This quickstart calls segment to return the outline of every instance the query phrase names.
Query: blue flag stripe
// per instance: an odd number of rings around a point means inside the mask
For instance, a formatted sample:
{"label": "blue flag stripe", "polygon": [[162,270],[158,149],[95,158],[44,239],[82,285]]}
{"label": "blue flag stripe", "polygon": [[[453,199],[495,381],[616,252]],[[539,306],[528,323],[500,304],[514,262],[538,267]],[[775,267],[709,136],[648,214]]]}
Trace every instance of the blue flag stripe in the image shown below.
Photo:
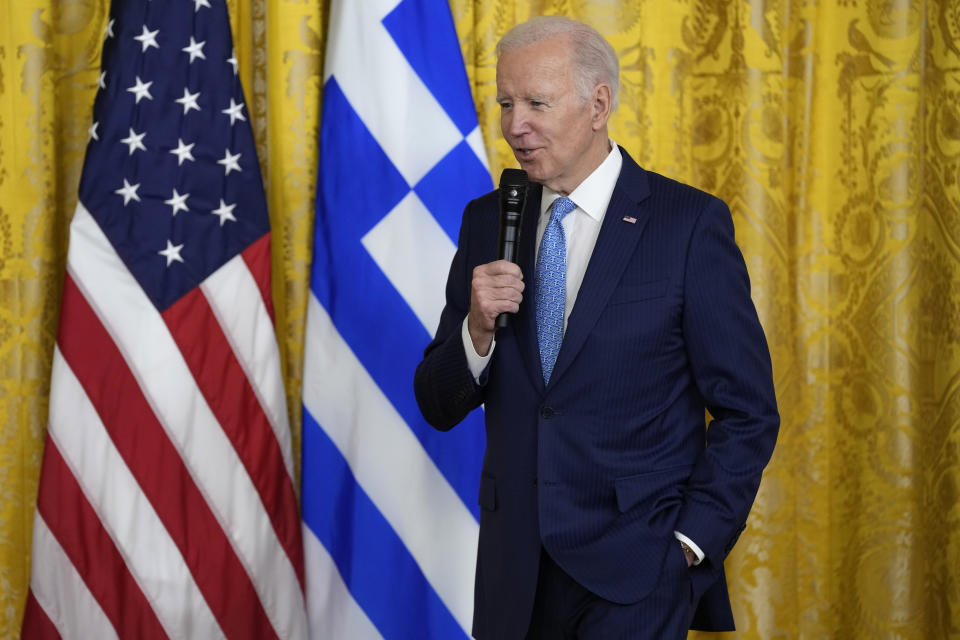
{"label": "blue flag stripe", "polygon": [[303,466],[303,484],[313,489],[303,494],[303,519],[329,552],[350,592],[386,640],[419,640],[423,638],[463,638],[467,637],[435,592],[402,542],[355,479],[341,454],[309,412],[304,410],[302,446],[304,457],[311,464]]}
{"label": "blue flag stripe", "polygon": [[454,25],[446,0],[404,0],[383,20],[383,24],[417,74],[464,135],[469,134],[477,125],[477,118]]}
{"label": "blue flag stripe", "polygon": [[[311,289],[330,315],[338,331],[420,441],[431,458],[471,512],[478,518],[477,496],[481,462],[479,454],[464,457],[463,451],[482,451],[485,437],[479,412],[474,412],[457,429],[447,433],[438,432],[424,421],[412,393],[412,379],[423,349],[431,337],[411,310],[361,244],[361,237],[393,207],[399,174],[391,178],[392,166],[331,79],[325,92],[324,120],[344,125],[324,128],[321,144],[326,152],[349,160],[324,168],[320,177],[322,191],[317,200],[317,227],[324,231],[325,243],[316,242]],[[354,168],[365,166],[373,176],[384,176],[383,180],[373,180],[385,190],[369,189],[369,175]]]}

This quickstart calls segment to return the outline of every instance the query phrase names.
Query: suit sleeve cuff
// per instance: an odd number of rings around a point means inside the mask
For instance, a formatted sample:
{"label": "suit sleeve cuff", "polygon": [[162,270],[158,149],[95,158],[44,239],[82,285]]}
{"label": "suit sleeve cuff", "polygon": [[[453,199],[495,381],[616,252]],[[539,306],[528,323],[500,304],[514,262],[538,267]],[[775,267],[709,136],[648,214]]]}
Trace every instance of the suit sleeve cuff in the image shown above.
{"label": "suit sleeve cuff", "polygon": [[469,316],[464,318],[462,325],[461,335],[469,369],[473,377],[477,384],[481,384],[481,376],[489,364],[496,345],[495,337],[486,356],[481,356],[476,352],[471,339],[468,328]]}
{"label": "suit sleeve cuff", "polygon": [[693,551],[697,558],[693,565],[699,565],[704,560],[705,554],[695,542],[683,534],[678,531],[674,531],[674,535],[676,539],[685,544]]}

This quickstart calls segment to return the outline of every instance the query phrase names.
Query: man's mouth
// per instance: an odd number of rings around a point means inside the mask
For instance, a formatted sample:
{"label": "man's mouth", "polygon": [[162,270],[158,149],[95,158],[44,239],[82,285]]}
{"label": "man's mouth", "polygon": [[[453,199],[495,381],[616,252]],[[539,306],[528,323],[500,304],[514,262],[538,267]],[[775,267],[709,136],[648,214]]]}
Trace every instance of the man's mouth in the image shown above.
{"label": "man's mouth", "polygon": [[516,153],[519,159],[528,159],[535,151],[535,149],[525,148],[517,148]]}

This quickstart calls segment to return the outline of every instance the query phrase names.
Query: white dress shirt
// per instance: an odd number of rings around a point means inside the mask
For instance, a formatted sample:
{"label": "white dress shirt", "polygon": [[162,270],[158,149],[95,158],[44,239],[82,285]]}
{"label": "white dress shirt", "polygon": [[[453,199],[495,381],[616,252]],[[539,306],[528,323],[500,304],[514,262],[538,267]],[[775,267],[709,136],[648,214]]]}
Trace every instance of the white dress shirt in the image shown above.
{"label": "white dress shirt", "polygon": [[[567,196],[577,207],[561,221],[566,241],[566,282],[563,327],[565,333],[569,316],[574,306],[607,209],[622,168],[622,154],[614,141],[610,140],[610,151],[604,161]],[[461,333],[470,372],[478,382],[494,351],[496,343],[494,339],[486,356],[480,356],[473,347],[468,328],[468,318],[464,318]],[[542,190],[535,247],[538,254],[542,237],[550,218],[549,209],[560,194],[544,186]],[[690,547],[698,558],[694,564],[698,564],[704,559],[704,553],[694,542],[675,530],[675,537]],[[528,284],[526,295],[533,295]],[[527,283],[532,283],[532,278],[526,278]]]}

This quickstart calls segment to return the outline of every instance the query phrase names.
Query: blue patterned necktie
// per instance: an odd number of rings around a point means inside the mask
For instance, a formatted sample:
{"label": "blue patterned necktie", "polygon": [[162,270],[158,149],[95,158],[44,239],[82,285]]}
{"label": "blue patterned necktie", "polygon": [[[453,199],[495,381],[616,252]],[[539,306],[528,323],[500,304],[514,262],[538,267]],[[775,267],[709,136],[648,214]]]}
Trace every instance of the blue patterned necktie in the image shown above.
{"label": "blue patterned necktie", "polygon": [[562,219],[577,207],[568,197],[559,197],[553,202],[551,216],[542,237],[537,260],[535,281],[536,289],[536,319],[541,365],[545,383],[549,381],[562,342],[565,304],[566,268],[566,247],[565,236],[561,223]]}

